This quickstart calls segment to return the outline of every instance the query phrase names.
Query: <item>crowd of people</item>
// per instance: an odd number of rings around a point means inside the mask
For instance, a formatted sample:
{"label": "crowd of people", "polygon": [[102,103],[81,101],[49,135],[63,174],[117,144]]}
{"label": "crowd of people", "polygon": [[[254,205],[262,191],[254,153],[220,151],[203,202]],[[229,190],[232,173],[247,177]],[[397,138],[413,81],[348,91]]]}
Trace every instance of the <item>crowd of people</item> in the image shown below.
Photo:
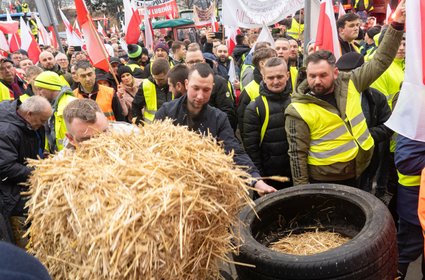
{"label": "crowd of people", "polygon": [[[111,72],[94,68],[87,53],[67,45],[64,54],[49,46],[44,48],[35,66],[24,51],[19,50],[0,60],[0,190],[0,210],[7,223],[11,217],[25,215],[24,198],[19,194],[26,189],[21,185],[31,175],[31,169],[26,166],[26,158],[43,158],[68,149],[75,149],[82,142],[109,129],[132,132],[134,126],[170,118],[177,125],[183,125],[200,134],[211,134],[222,142],[225,152],[233,152],[236,164],[246,166],[253,177],[252,186],[257,189],[256,198],[283,188],[314,183],[331,183],[347,185],[372,193],[388,205],[398,227],[399,275],[404,280],[409,264],[423,254],[423,237],[417,213],[420,173],[424,166],[425,144],[396,134],[383,124],[391,117],[403,81],[405,52],[404,25],[405,16],[401,4],[397,9],[390,24],[380,25],[372,16],[363,21],[353,10],[338,19],[337,26],[342,56],[337,60],[331,52],[317,49],[313,43],[303,41],[304,17],[302,10],[280,23],[278,30],[273,29],[274,42],[258,42],[259,29],[246,29],[236,36],[236,45],[231,53],[223,40],[207,30],[200,30],[200,42],[176,41],[158,34],[153,50],[147,49],[142,43],[126,45],[127,53],[120,44],[117,35],[103,38],[110,55]],[[289,178],[289,182],[271,181],[270,176],[283,176]],[[233,64],[236,70],[236,79],[230,78]]]}

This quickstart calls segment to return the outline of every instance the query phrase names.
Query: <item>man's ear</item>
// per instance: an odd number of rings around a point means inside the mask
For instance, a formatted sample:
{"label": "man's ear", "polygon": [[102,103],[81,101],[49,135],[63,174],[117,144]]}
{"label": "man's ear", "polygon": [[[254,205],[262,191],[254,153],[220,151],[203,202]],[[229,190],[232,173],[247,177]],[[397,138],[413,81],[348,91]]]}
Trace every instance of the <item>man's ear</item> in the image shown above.
{"label": "man's ear", "polygon": [[66,133],[65,135],[66,137],[69,141],[71,145],[76,146],[77,146],[77,144],[75,140],[71,134],[67,132]]}
{"label": "man's ear", "polygon": [[339,69],[336,67],[335,66],[333,72],[334,70],[334,79],[336,80],[339,74]]}

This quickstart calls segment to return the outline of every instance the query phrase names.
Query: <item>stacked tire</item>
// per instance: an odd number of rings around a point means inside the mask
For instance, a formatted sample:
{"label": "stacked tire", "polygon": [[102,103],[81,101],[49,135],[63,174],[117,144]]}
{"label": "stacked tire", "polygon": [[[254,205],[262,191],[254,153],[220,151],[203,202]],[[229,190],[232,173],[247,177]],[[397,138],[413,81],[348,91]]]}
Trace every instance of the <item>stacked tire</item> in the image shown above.
{"label": "stacked tire", "polygon": [[[235,261],[256,266],[247,266],[237,265],[236,269],[240,280],[282,279],[291,280],[327,279],[380,280],[395,279],[397,268],[396,232],[393,220],[388,210],[381,201],[372,195],[361,190],[345,186],[329,184],[313,184],[290,188],[268,195],[256,201],[255,209],[256,213],[249,207],[244,208],[240,215],[241,221],[236,228],[240,233],[243,240],[238,254],[233,255]],[[352,239],[339,247],[320,253],[312,255],[292,255],[273,251],[267,247],[270,243],[281,237],[280,232],[302,233],[312,228],[337,232]]]}

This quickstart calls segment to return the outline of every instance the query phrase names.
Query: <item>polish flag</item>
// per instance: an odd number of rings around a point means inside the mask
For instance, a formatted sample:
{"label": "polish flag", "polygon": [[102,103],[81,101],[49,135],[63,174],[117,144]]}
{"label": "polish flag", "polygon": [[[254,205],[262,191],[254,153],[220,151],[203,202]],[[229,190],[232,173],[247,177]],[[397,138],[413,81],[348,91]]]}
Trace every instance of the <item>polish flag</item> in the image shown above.
{"label": "polish flag", "polygon": [[77,20],[74,23],[73,30],[74,34],[79,38],[81,39],[83,36],[82,32],[81,31],[80,27]]}
{"label": "polish flag", "polygon": [[320,6],[320,13],[316,41],[315,45],[319,48],[318,49],[331,51],[333,53],[337,60],[341,57],[341,50],[337,31],[336,22],[333,9],[332,2],[331,0],[322,0]]}
{"label": "polish flag", "polygon": [[100,25],[100,21],[97,21],[97,30],[99,34],[100,34],[104,37],[105,37],[107,36],[101,24]]}
{"label": "polish flag", "polygon": [[36,21],[38,30],[38,36],[39,42],[37,42],[41,45],[45,45],[47,46],[51,45],[51,42],[49,34],[45,28],[41,21],[38,17],[36,17]]}
{"label": "polish flag", "polygon": [[49,26],[48,28],[50,32],[49,35],[52,46],[57,49],[59,48],[59,44],[55,33],[54,31],[54,27],[53,26]]}
{"label": "polish flag", "polygon": [[218,32],[219,28],[219,24],[216,19],[216,17],[214,13],[214,11],[211,16],[211,24],[212,32]]}
{"label": "polish flag", "polygon": [[12,34],[18,32],[19,26],[19,22],[17,21],[13,21],[13,20],[11,21],[0,21],[0,31],[1,31],[5,34]]}
{"label": "polish flag", "polygon": [[240,29],[236,27],[230,27],[227,26],[223,29],[225,30],[225,34],[227,38],[226,40],[226,44],[228,48],[229,55],[232,55],[233,50],[236,45],[236,35],[239,34],[240,34]]}
{"label": "polish flag", "polygon": [[390,118],[385,124],[397,133],[414,140],[425,142],[425,50],[425,1],[421,0],[410,0],[405,2],[406,8],[406,52],[405,75],[404,81],[400,93],[397,104]]}
{"label": "polish flag", "polygon": [[85,40],[88,55],[94,67],[109,72],[109,58],[106,51],[105,47],[100,38],[95,28],[85,3],[84,0],[75,0],[75,3],[77,15],[77,19],[81,27]]}
{"label": "polish flag", "polygon": [[9,53],[10,51],[9,43],[8,42],[3,32],[1,30],[0,32],[0,49],[2,52],[6,52]]}
{"label": "polish flag", "polygon": [[35,64],[38,62],[40,53],[41,53],[39,46],[34,37],[31,31],[25,23],[22,17],[20,18],[21,38],[21,49],[22,49],[28,52],[28,56],[33,62]]}
{"label": "polish flag", "polygon": [[345,10],[341,1],[339,4],[338,18],[339,18],[346,14]]}
{"label": "polish flag", "polygon": [[141,23],[141,19],[138,11],[134,4],[135,3],[130,0],[124,0],[123,2],[124,6],[125,24],[124,28],[125,32],[125,40],[127,44],[136,44],[139,40],[141,33],[140,27]]}
{"label": "polish flag", "polygon": [[[13,52],[14,52],[20,49],[21,47],[21,40],[20,36],[17,31],[12,33],[8,36],[9,40],[10,51]],[[6,15],[7,21],[5,22],[13,22],[13,21],[8,10],[6,10]]]}
{"label": "polish flag", "polygon": [[145,37],[145,46],[149,49],[153,50],[154,46],[153,35],[153,30],[150,19],[149,18],[149,12],[147,7],[145,7],[144,10],[144,15]]}

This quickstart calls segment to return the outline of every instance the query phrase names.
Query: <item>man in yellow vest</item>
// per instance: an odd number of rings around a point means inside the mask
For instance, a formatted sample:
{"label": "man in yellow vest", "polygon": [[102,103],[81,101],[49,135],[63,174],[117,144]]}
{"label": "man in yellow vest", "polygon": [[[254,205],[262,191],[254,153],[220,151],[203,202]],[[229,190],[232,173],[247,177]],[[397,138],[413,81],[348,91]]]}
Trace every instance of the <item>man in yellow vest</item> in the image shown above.
{"label": "man in yellow vest", "polygon": [[52,104],[53,114],[49,119],[46,126],[46,136],[48,144],[48,150],[50,153],[54,153],[63,149],[63,142],[66,137],[66,128],[63,116],[64,108],[72,101],[78,99],[73,94],[72,90],[68,87],[63,85],[59,75],[50,71],[44,71],[35,78],[33,91],[34,90],[36,94],[44,97]]}
{"label": "man in yellow vest", "polygon": [[163,42],[159,42],[154,48],[154,56],[146,66],[144,70],[144,78],[148,77],[152,75],[152,69],[154,60],[159,58],[166,59],[169,63],[170,68],[174,67],[173,66],[172,60],[170,56],[169,55],[169,48],[167,44]]}
{"label": "man in yellow vest", "polygon": [[152,76],[144,80],[134,98],[132,106],[133,123],[140,124],[143,122],[152,122],[156,112],[162,105],[164,103],[172,100],[172,95],[169,90],[167,75],[170,68],[168,60],[161,58],[156,58],[152,65]]}
{"label": "man in yellow vest", "polygon": [[14,66],[13,61],[7,58],[2,58],[0,61],[0,102],[6,100],[14,100],[19,98],[23,94],[25,90],[24,81],[19,78],[16,74],[16,70]]}
{"label": "man in yellow vest", "polygon": [[253,59],[254,69],[254,78],[242,91],[240,96],[239,103],[237,108],[238,126],[242,135],[243,129],[243,122],[245,110],[249,103],[255,99],[256,97],[260,95],[260,84],[263,78],[262,73],[265,62],[270,58],[278,56],[275,50],[270,48],[262,48],[264,49],[255,50]]}
{"label": "man in yellow vest", "polygon": [[125,121],[125,117],[118,97],[114,92],[112,88],[100,85],[96,81],[96,77],[94,68],[89,61],[83,61],[78,61],[75,67],[76,73],[79,83],[78,87],[74,91],[74,95],[79,98],[87,98],[95,100],[104,113],[108,120],[113,121]]}
{"label": "man in yellow vest", "polygon": [[292,56],[291,44],[290,40],[286,39],[287,38],[278,38],[275,42],[275,49],[277,53],[277,56],[283,59],[286,63],[289,69],[289,73],[290,83],[292,87],[290,91],[294,91],[295,89],[298,72],[297,65],[296,67],[298,48],[298,43],[297,46],[297,50],[296,48],[297,53],[295,55],[295,64],[291,65],[290,65],[289,61],[291,54]]}
{"label": "man in yellow vest", "polygon": [[359,45],[354,41],[358,38],[360,29],[360,19],[358,15],[353,13],[348,13],[338,18],[337,23],[338,34],[341,50],[342,55],[346,53],[354,51],[355,52],[359,52]]}
{"label": "man in yellow vest", "polygon": [[291,20],[289,26],[287,26],[286,34],[292,38],[299,41],[304,31],[304,14],[303,10],[298,10],[295,15]]}
{"label": "man in yellow vest", "polygon": [[372,61],[349,73],[340,73],[336,67],[334,55],[328,51],[319,51],[311,54],[306,61],[307,79],[299,85],[296,92],[292,97],[292,102],[285,111],[285,127],[288,138],[292,173],[295,185],[305,184],[317,182],[330,182],[356,186],[356,180],[368,166],[373,152],[374,143],[362,111],[360,93],[365,89],[388,68],[395,56],[403,35],[405,16],[400,6],[396,11],[394,21],[389,28],[375,56]]}
{"label": "man in yellow vest", "polygon": [[[290,96],[292,89],[289,78],[287,64],[282,58],[274,57],[267,60],[262,70],[263,78],[259,87],[260,95],[253,100],[247,107],[244,114],[242,139],[246,151],[259,171],[262,177],[279,176],[291,177],[290,161],[288,154],[288,144],[285,131],[284,121],[284,111],[291,101]],[[265,181],[269,184],[278,189],[291,186],[291,183],[269,182]]]}

